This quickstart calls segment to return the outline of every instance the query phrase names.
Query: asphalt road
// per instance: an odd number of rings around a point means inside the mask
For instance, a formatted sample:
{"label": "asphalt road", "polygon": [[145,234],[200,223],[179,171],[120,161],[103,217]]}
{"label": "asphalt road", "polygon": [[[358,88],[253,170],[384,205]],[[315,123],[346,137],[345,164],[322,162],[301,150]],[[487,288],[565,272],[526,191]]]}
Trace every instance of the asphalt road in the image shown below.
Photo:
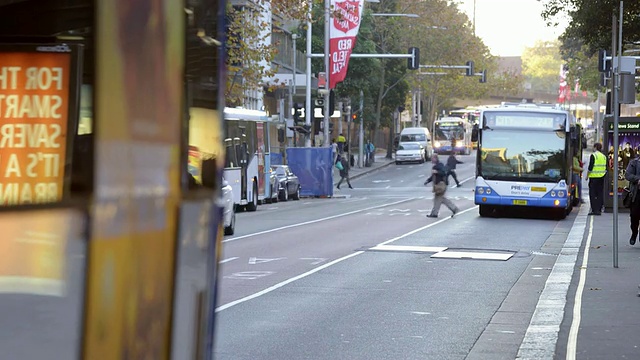
{"label": "asphalt road", "polygon": [[432,203],[431,187],[422,185],[432,165],[391,165],[353,181],[354,189],[336,190],[351,196],[344,199],[305,199],[260,206],[256,212],[237,214],[236,235],[224,239],[216,334],[215,355],[217,359],[514,359],[517,354],[543,288],[556,259],[553,255],[563,245],[577,211],[560,222],[529,214],[514,214],[506,218],[480,218],[473,202],[473,156],[462,156],[457,173],[464,186],[450,188],[447,194],[463,212],[451,218],[449,209],[442,208],[438,219],[426,218]]}

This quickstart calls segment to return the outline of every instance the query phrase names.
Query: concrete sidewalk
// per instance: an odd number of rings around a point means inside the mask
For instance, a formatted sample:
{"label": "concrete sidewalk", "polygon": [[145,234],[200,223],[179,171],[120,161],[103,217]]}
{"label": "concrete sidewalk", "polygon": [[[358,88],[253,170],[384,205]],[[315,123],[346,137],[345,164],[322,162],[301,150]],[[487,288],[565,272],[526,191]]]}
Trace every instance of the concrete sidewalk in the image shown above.
{"label": "concrete sidewalk", "polygon": [[[570,289],[568,294],[564,320],[562,324],[557,345],[558,355],[564,352],[576,356],[566,358],[587,359],[640,359],[640,297],[638,296],[640,280],[640,241],[631,247],[629,240],[631,232],[629,214],[624,208],[618,212],[618,250],[614,252],[614,243],[613,230],[614,226],[612,208],[600,216],[588,216],[582,244],[578,256]],[[568,335],[572,330],[577,333],[577,339]],[[614,265],[614,253],[617,253],[617,269]]]}

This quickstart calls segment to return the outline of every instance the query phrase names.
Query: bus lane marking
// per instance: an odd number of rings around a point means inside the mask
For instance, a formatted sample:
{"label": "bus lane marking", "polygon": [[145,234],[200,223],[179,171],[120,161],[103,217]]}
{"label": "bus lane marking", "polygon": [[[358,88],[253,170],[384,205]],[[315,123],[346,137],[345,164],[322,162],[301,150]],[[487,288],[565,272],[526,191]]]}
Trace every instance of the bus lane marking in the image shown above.
{"label": "bus lane marking", "polygon": [[272,274],[274,274],[274,272],[270,271],[246,271],[242,272],[239,272],[233,273],[229,275],[223,277],[227,279],[246,280],[254,280],[268,276]]}
{"label": "bus lane marking", "polygon": [[[301,274],[281,282],[255,293],[220,306],[215,309],[215,313],[225,310],[234,306],[259,297],[274,291],[296,281],[307,277],[320,271],[356,256],[363,254],[368,251],[357,251],[320,266]],[[386,245],[442,223],[454,219],[450,217],[447,217],[442,219],[418,228],[396,237],[378,244],[377,246]],[[473,210],[477,210],[477,206],[472,207],[458,212],[458,216],[465,213]]]}
{"label": "bus lane marking", "polygon": [[300,258],[300,260],[312,260],[311,265],[316,265],[321,263],[327,260],[326,258]]}
{"label": "bus lane marking", "polygon": [[273,261],[285,260],[286,259],[285,257],[277,258],[264,258],[250,257],[248,263],[248,264],[253,265],[257,264],[266,263]]}
{"label": "bus lane marking", "polygon": [[238,240],[255,236],[279,231],[292,228],[320,222],[343,217],[349,215],[360,213],[372,210],[395,205],[415,200],[418,198],[412,197],[398,201],[370,207],[352,211],[318,219],[297,223],[276,228],[240,236],[227,239],[221,241],[224,243]]}

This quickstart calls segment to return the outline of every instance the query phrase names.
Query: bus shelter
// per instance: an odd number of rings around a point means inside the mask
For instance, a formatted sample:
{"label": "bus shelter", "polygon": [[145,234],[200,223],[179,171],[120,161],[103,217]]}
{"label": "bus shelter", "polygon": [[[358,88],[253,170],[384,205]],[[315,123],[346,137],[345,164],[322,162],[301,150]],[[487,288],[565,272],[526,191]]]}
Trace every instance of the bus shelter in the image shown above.
{"label": "bus shelter", "polygon": [[613,197],[616,191],[619,197],[618,208],[623,210],[622,200],[624,193],[623,189],[629,185],[625,177],[626,169],[630,161],[640,153],[640,118],[636,117],[620,117],[618,124],[618,190],[614,191],[613,180],[614,182],[614,156],[614,121],[613,117],[606,117],[604,123],[607,136],[604,137],[603,152],[607,157],[607,173],[605,181],[604,200],[605,208],[609,209],[613,207]]}

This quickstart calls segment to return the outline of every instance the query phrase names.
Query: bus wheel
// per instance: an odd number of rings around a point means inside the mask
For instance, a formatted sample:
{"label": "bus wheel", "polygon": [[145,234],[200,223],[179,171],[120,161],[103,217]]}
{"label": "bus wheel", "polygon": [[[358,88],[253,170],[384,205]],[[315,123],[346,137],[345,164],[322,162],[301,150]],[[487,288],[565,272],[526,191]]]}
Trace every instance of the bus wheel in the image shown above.
{"label": "bus wheel", "polygon": [[249,211],[255,211],[257,210],[258,200],[258,195],[257,186],[254,181],[252,197],[252,201],[246,205],[246,210]]}

